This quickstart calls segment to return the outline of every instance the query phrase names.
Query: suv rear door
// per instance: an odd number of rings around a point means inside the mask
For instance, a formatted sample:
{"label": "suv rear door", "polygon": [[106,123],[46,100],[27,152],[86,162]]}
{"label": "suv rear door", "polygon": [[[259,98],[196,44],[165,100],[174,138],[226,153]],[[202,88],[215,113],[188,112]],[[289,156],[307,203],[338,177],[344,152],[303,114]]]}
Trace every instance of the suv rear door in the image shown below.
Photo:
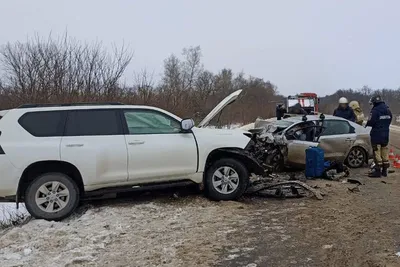
{"label": "suv rear door", "polygon": [[[62,111],[28,111],[18,119],[18,124],[22,127],[11,128],[13,129],[1,128],[2,136],[6,138],[8,142],[3,148],[6,152],[13,164],[18,168],[24,169],[34,162],[46,160],[60,160],[60,144],[62,139],[66,116],[66,112]],[[24,156],[21,158],[21,148],[24,148]],[[5,120],[9,117],[7,115],[1,120]]]}
{"label": "suv rear door", "polygon": [[77,167],[81,173],[85,185],[108,184],[126,182],[128,177],[127,166],[127,149],[121,121],[120,111],[111,109],[89,109],[87,110],[74,110],[68,111],[68,115],[64,135],[61,142],[61,160],[69,162]]}

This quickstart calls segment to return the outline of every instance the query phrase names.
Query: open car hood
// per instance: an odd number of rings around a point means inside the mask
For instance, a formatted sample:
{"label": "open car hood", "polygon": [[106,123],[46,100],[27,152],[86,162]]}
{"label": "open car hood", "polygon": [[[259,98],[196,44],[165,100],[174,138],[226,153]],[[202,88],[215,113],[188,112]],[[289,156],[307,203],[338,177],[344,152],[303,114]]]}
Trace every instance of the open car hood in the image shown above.
{"label": "open car hood", "polygon": [[198,127],[203,127],[207,126],[212,119],[228,105],[236,101],[237,97],[238,98],[242,91],[242,89],[240,89],[232,93],[225,98],[208,114],[198,125]]}

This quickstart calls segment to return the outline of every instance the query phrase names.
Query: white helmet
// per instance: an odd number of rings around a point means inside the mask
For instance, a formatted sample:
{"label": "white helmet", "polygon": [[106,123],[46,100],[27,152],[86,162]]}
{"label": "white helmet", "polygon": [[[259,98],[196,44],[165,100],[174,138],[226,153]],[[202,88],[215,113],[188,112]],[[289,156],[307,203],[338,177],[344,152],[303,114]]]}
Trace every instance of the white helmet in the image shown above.
{"label": "white helmet", "polygon": [[348,102],[347,98],[343,97],[342,96],[339,100],[339,104],[348,104]]}

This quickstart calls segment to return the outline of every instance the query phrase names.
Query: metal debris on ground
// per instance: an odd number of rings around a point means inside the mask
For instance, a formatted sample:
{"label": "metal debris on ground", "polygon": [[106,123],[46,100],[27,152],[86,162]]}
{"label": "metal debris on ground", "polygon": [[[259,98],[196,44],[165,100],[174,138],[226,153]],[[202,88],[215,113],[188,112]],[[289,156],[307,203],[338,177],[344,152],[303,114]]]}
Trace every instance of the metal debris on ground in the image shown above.
{"label": "metal debris on ground", "polygon": [[351,179],[349,178],[348,177],[347,182],[353,184],[362,185],[362,184],[359,180],[355,179]]}
{"label": "metal debris on ground", "polygon": [[326,169],[325,169],[323,178],[330,180],[337,181],[341,180],[342,178],[347,177],[351,174],[350,173],[349,167],[348,167],[344,164],[340,162],[328,162],[330,161],[326,162]]}
{"label": "metal debris on ground", "polygon": [[323,194],[319,191],[311,187],[305,183],[298,180],[290,180],[294,178],[291,176],[288,180],[278,179],[274,176],[270,175],[272,176],[260,178],[256,180],[251,182],[251,185],[246,192],[248,194],[252,194],[272,196],[279,197],[303,197],[309,195],[306,193],[310,193],[319,200],[323,200]]}
{"label": "metal debris on ground", "polygon": [[360,192],[359,185],[357,185],[357,186],[352,188],[348,188],[349,191],[353,193],[356,192]]}

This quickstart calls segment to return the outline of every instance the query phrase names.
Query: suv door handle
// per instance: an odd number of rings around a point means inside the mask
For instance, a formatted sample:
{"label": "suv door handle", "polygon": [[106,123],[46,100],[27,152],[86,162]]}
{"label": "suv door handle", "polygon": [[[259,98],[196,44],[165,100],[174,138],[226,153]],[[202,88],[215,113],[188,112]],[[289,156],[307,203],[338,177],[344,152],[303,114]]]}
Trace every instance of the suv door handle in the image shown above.
{"label": "suv door handle", "polygon": [[134,141],[127,143],[130,145],[134,145],[143,144],[146,142],[144,141],[139,140],[134,140]]}
{"label": "suv door handle", "polygon": [[67,144],[66,147],[82,147],[85,145],[83,144]]}

